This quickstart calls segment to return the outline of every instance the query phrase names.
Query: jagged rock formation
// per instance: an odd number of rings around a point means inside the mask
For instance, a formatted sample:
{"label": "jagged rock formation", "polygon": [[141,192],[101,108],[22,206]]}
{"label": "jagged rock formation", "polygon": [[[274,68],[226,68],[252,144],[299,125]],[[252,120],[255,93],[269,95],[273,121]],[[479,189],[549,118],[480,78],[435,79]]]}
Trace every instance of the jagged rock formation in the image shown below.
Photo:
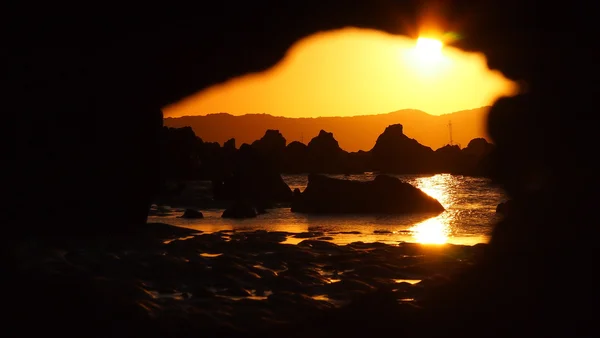
{"label": "jagged rock formation", "polygon": [[230,138],[232,139],[227,140],[223,145],[224,150],[231,152],[235,150],[236,148],[236,142],[235,138]]}
{"label": "jagged rock formation", "polygon": [[201,138],[196,136],[191,127],[177,128],[163,127],[161,137],[161,162],[162,178],[165,180],[187,180],[194,179],[200,169],[200,160],[203,156],[204,143]]}
{"label": "jagged rock formation", "polygon": [[346,164],[346,157],[347,153],[339,147],[337,140],[335,140],[333,133],[328,132],[321,130],[317,136],[310,140],[307,146],[308,160],[310,168],[310,172],[319,173],[338,173]]}
{"label": "jagged rock formation", "polygon": [[[228,113],[219,113],[191,116],[169,117],[167,110],[164,121],[166,126],[173,127],[191,126],[197,135],[201,135],[203,139],[221,143],[232,137],[236,138],[241,143],[251,143],[262,136],[266,129],[278,129],[290,143],[294,141],[307,143],[310,139],[317,136],[322,128],[334,134],[342,149],[351,152],[370,149],[381,132],[389,125],[399,123],[405,126],[404,132],[421,143],[434,149],[444,146],[448,141],[448,123],[449,119],[456,127],[453,134],[454,141],[458,144],[466,145],[472,138],[487,137],[485,122],[487,113],[491,107],[487,106],[438,116],[412,109],[404,109],[394,112],[370,115],[336,117],[292,118],[262,114],[233,115]],[[119,123],[117,118],[114,123]]]}
{"label": "jagged rock formation", "polygon": [[282,168],[283,172],[288,173],[294,174],[307,173],[312,171],[309,161],[308,148],[305,144],[298,141],[294,141],[287,145],[284,151],[283,156],[283,166]]}
{"label": "jagged rock formation", "polygon": [[286,147],[286,140],[278,130],[267,130],[262,138],[253,142],[251,145],[258,153],[261,156],[261,160],[268,162],[268,165],[278,172],[282,171],[283,154]]}
{"label": "jagged rock formation", "polygon": [[270,163],[264,160],[258,150],[247,144],[243,144],[240,148],[237,154],[233,171],[221,180],[213,180],[213,188],[215,200],[230,200],[234,201],[247,200],[261,205],[265,204],[269,205],[274,202],[281,202],[290,201],[292,196],[292,192],[288,185],[284,182],[279,173]]}
{"label": "jagged rock formation", "polygon": [[[253,142],[251,146],[256,152],[256,161],[269,168],[280,173],[322,173],[335,174],[362,173],[368,171],[378,171],[399,174],[422,173],[448,173],[478,176],[491,176],[490,154],[495,147],[482,138],[472,140],[466,148],[462,149],[456,145],[448,145],[434,151],[403,134],[403,125],[396,124],[387,127],[370,151],[348,152],[340,148],[333,134],[322,130],[320,134],[311,140],[308,145],[295,141],[286,146],[286,141],[278,130],[267,130],[262,138]],[[174,153],[164,158],[175,159],[167,164],[182,171],[177,175],[170,173],[168,177],[187,177],[222,180],[233,171],[233,163],[238,153],[235,147],[235,139],[228,140],[221,149],[217,144],[205,143],[188,128],[180,132],[187,137],[181,138],[175,132],[176,128],[171,128],[168,141]]]}
{"label": "jagged rock formation", "polygon": [[371,150],[372,158],[372,166],[374,170],[389,173],[427,173],[432,171],[433,163],[433,150],[418,143],[418,141],[409,138],[403,134],[403,126],[399,124],[395,124],[387,127],[383,133],[378,138],[375,145]]}

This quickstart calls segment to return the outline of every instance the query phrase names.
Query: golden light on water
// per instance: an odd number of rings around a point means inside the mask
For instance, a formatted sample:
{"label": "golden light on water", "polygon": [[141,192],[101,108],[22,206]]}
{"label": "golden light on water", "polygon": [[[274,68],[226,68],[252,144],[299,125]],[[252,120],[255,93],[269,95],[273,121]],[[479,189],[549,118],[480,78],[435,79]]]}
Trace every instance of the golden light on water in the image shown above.
{"label": "golden light on water", "polygon": [[433,176],[417,178],[415,186],[430,196],[438,200],[446,209],[453,204],[451,197],[451,189],[455,179],[452,175],[448,174],[438,174]]}
{"label": "golden light on water", "polygon": [[[446,211],[435,217],[430,218],[417,224],[410,228],[412,235],[416,242],[424,244],[443,244],[448,242],[451,228],[450,226],[452,218],[454,217],[452,213]],[[452,205],[451,192],[450,190],[454,179],[451,175],[443,174],[445,175],[436,175],[429,177],[422,177],[417,180],[416,186],[430,196],[436,199],[447,209]]]}
{"label": "golden light on water", "polygon": [[427,244],[445,244],[448,240],[449,226],[449,222],[444,217],[440,215],[440,216],[431,218],[424,221],[412,227],[411,230],[414,238],[418,243]]}
{"label": "golden light on water", "polygon": [[[406,182],[420,189],[440,202],[446,210],[440,214],[398,215],[361,215],[351,214],[332,217],[328,215],[308,215],[289,212],[288,208],[278,208],[255,219],[239,220],[225,219],[221,218],[222,209],[203,210],[205,218],[200,221],[176,217],[184,210],[175,208],[167,208],[169,213],[150,216],[149,222],[168,223],[209,233],[222,231],[229,233],[261,230],[290,233],[283,243],[288,244],[297,244],[307,239],[326,240],[341,246],[359,241],[367,243],[380,242],[394,245],[401,242],[437,245],[448,243],[463,245],[474,245],[478,243],[487,243],[489,239],[488,231],[491,220],[489,213],[493,213],[498,202],[504,198],[501,191],[497,191],[479,179],[445,174],[405,178]],[[305,177],[286,177],[288,185],[301,187]],[[370,180],[374,178],[375,174],[352,177],[348,179]],[[291,234],[305,234],[300,236]]]}

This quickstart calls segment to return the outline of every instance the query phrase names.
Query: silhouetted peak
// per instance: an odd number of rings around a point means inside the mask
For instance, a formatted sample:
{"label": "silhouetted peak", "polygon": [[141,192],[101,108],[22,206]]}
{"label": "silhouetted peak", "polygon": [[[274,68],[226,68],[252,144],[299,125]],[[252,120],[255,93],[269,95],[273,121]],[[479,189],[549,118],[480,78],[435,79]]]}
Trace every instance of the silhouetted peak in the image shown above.
{"label": "silhouetted peak", "polygon": [[483,138],[474,138],[476,139],[472,139],[467,146],[467,148],[480,147],[485,147],[489,145],[489,142]]}
{"label": "silhouetted peak", "polygon": [[225,148],[232,149],[236,149],[236,143],[235,138],[232,138],[230,139],[224,143],[223,147]]}
{"label": "silhouetted peak", "polygon": [[287,142],[286,140],[280,132],[281,131],[273,129],[270,129],[266,130],[265,135],[259,141],[275,144],[281,145],[285,146]]}
{"label": "silhouetted peak", "polygon": [[385,128],[384,134],[389,133],[398,134],[402,134],[403,136],[403,128],[402,124],[392,124]]}
{"label": "silhouetted peak", "polygon": [[333,134],[332,132],[328,132],[324,130],[320,130],[320,131],[317,137],[328,137],[333,138]]}
{"label": "silhouetted peak", "polygon": [[174,134],[183,135],[193,138],[196,137],[195,133],[192,128],[193,127],[188,126],[180,127],[179,128],[175,127],[171,127],[163,126],[163,131]]}
{"label": "silhouetted peak", "polygon": [[243,152],[247,152],[252,150],[252,149],[251,145],[247,144],[248,143],[244,143],[240,146],[239,151]]}
{"label": "silhouetted peak", "polygon": [[283,137],[279,130],[272,129],[268,129],[267,131],[266,129],[265,136],[264,134],[263,138],[275,137],[279,137],[283,138]]}
{"label": "silhouetted peak", "polygon": [[308,147],[311,148],[329,149],[330,150],[334,149],[337,150],[341,150],[337,141],[334,137],[333,132],[328,132],[324,130],[320,130],[319,134],[315,137],[308,143]]}
{"label": "silhouetted peak", "polygon": [[289,144],[288,144],[286,148],[291,149],[306,149],[307,147],[307,145],[298,141],[294,141]]}
{"label": "silhouetted peak", "polygon": [[432,149],[422,145],[415,140],[410,138],[403,134],[403,126],[399,124],[388,125],[382,134],[378,137],[374,147],[372,148],[371,152],[373,156],[374,166],[377,170],[389,172],[418,172],[427,167],[430,156],[434,153]]}
{"label": "silhouetted peak", "polygon": [[494,147],[493,145],[483,138],[475,138],[470,141],[467,146],[464,150],[465,152],[479,156],[483,155],[487,153]]}
{"label": "silhouetted peak", "polygon": [[313,142],[317,141],[322,142],[335,142],[337,145],[337,139],[336,141],[332,132],[328,132],[324,130],[320,130],[319,134],[310,141],[308,145],[309,147]]}
{"label": "silhouetted peak", "polygon": [[252,145],[254,147],[258,150],[262,152],[277,152],[282,151],[285,149],[287,141],[283,136],[278,130],[268,129],[262,138],[253,142]]}
{"label": "silhouetted peak", "polygon": [[403,134],[403,126],[400,124],[392,124],[387,127],[381,135],[380,134],[376,141],[375,147],[381,146],[383,144],[387,144],[391,146],[397,145],[398,147],[399,143],[397,142],[402,142],[409,139],[406,135]]}
{"label": "silhouetted peak", "polygon": [[196,145],[200,145],[203,143],[202,139],[195,135],[195,134],[191,127],[187,126],[181,128],[163,127],[162,129],[163,141],[180,145],[185,144],[189,146]]}
{"label": "silhouetted peak", "polygon": [[454,152],[454,153],[462,151],[461,150],[461,148],[457,145],[452,145],[448,144],[436,150],[436,153],[450,153]]}

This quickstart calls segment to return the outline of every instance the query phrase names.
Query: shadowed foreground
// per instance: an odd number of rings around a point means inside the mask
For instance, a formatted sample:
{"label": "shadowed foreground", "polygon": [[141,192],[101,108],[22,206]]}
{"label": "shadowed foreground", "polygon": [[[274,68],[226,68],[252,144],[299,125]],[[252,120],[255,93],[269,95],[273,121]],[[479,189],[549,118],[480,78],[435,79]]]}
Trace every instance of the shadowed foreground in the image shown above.
{"label": "shadowed foreground", "polygon": [[[199,234],[194,231],[156,223],[151,225],[133,241],[129,238],[98,239],[86,241],[32,242],[21,253],[22,273],[36,276],[31,285],[21,285],[17,291],[21,296],[21,315],[40,319],[48,328],[67,335],[80,333],[88,337],[88,329],[93,328],[95,336],[126,337],[258,336],[329,336],[333,335],[355,336],[392,331],[424,335],[419,319],[427,308],[427,296],[439,285],[472,264],[485,250],[485,245],[469,246],[426,246],[411,244],[390,245],[358,242],[342,246],[314,239],[311,233],[295,235],[308,238],[296,245],[280,243],[293,234],[259,231],[247,233],[223,232],[212,234]],[[25,324],[18,332],[23,336],[39,328]],[[64,320],[57,322],[45,322],[44,317],[49,313]],[[370,310],[366,318],[364,309]]]}

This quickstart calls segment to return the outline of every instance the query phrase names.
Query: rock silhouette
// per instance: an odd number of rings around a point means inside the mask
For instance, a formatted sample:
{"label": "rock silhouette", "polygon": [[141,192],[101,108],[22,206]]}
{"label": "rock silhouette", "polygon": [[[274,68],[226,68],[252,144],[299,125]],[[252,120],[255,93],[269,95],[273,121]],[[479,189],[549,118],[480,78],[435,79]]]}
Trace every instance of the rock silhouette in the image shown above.
{"label": "rock silhouette", "polygon": [[319,173],[338,173],[340,168],[344,168],[347,157],[347,153],[339,147],[339,145],[333,134],[322,129],[317,136],[310,140],[307,146],[308,160],[310,164],[310,172]]}
{"label": "rock silhouette", "polygon": [[[337,174],[362,173],[369,171],[377,171],[400,174],[447,173],[488,177],[492,175],[490,159],[494,146],[482,138],[472,140],[466,148],[462,149],[456,145],[452,146],[448,145],[435,151],[404,135],[400,124],[388,126],[378,139],[374,148],[369,151],[348,152],[340,148],[333,134],[323,130],[306,145],[296,140],[286,146],[286,141],[278,130],[267,130],[262,138],[254,141],[251,146],[257,153],[256,161],[260,161],[264,165],[279,173],[292,174],[320,173]],[[181,147],[171,146],[177,156],[167,154],[169,159],[183,156],[183,160],[170,162],[169,167],[174,167],[178,163],[187,163],[187,167],[177,166],[182,172],[178,174],[170,173],[170,177],[191,177],[212,180],[223,180],[225,174],[233,170],[233,162],[237,154],[235,139],[230,139],[221,148],[212,144],[203,143],[201,138],[196,136],[198,146],[190,147],[190,140],[176,138],[177,134],[165,135],[172,138],[169,142],[175,144],[182,142]],[[185,135],[193,134],[189,127],[185,127]],[[187,151],[187,155],[180,155]]]}
{"label": "rock silhouette", "polygon": [[228,152],[232,152],[235,151],[236,147],[236,143],[235,138],[231,138],[223,144],[223,148]]}
{"label": "rock silhouette", "polygon": [[308,161],[308,150],[307,145],[298,141],[293,141],[287,145],[284,151],[283,156],[283,172],[292,174],[305,173],[311,172],[312,170],[311,166]]}
{"label": "rock silhouette", "polygon": [[465,156],[461,148],[457,145],[447,145],[435,150],[434,158],[436,171],[447,171],[451,173],[460,173],[463,168],[464,164],[466,160]]}
{"label": "rock silhouette", "polygon": [[[172,117],[165,115],[164,124],[170,127],[178,127],[191,126],[195,133],[207,141],[222,143],[234,136],[240,143],[246,143],[250,144],[261,137],[266,129],[278,129],[289,143],[296,141],[306,143],[318,134],[323,129],[334,134],[339,143],[341,148],[349,152],[354,152],[371,149],[377,137],[389,125],[399,123],[405,126],[404,132],[424,145],[436,150],[449,142],[448,123],[450,120],[455,126],[453,137],[455,142],[464,146],[473,138],[484,137],[488,138],[486,131],[485,120],[490,107],[486,106],[439,116],[413,109],[404,109],[394,112],[378,112],[381,114],[337,117],[292,118],[263,114],[254,114],[234,115],[226,113],[220,113],[190,116]],[[278,115],[285,112],[274,112]],[[118,124],[118,117],[114,122]]]}
{"label": "rock silhouette", "polygon": [[312,213],[318,214],[355,213],[404,214],[413,213],[441,213],[445,208],[436,200],[417,188],[394,177],[383,175],[377,175],[373,181],[364,182],[336,179],[321,175],[313,175],[308,176],[308,183],[303,193],[295,193],[291,208],[291,212]]}
{"label": "rock silhouette", "polygon": [[260,151],[254,147],[243,143],[235,157],[235,162],[233,171],[222,180],[213,180],[213,190],[214,198],[218,200],[247,200],[254,201],[262,205],[266,203],[268,205],[274,202],[281,202],[290,201],[292,196],[292,192],[288,185],[284,182],[273,162],[266,159]]}
{"label": "rock silhouette", "polygon": [[191,127],[176,128],[162,127],[161,167],[163,179],[178,180],[188,180],[196,178],[200,169],[200,161],[203,156],[202,152],[204,147],[204,143],[201,138],[196,136]]}
{"label": "rock silhouette", "polygon": [[267,130],[262,138],[253,142],[251,145],[261,156],[263,161],[268,162],[268,165],[278,172],[281,172],[283,156],[286,146],[286,140],[278,130]]}
{"label": "rock silhouette", "polygon": [[202,212],[192,209],[186,209],[181,217],[181,218],[196,219],[202,218],[204,217],[202,213]]}
{"label": "rock silhouette", "polygon": [[255,203],[247,201],[240,200],[236,200],[233,204],[222,213],[222,218],[232,218],[239,219],[248,218],[252,218],[256,217],[258,213],[256,208]]}
{"label": "rock silhouette", "polygon": [[377,171],[389,173],[426,173],[431,171],[434,153],[432,149],[419,144],[416,140],[408,138],[403,132],[403,126],[399,124],[388,126],[378,138],[375,145],[371,151],[373,164],[373,168]]}

